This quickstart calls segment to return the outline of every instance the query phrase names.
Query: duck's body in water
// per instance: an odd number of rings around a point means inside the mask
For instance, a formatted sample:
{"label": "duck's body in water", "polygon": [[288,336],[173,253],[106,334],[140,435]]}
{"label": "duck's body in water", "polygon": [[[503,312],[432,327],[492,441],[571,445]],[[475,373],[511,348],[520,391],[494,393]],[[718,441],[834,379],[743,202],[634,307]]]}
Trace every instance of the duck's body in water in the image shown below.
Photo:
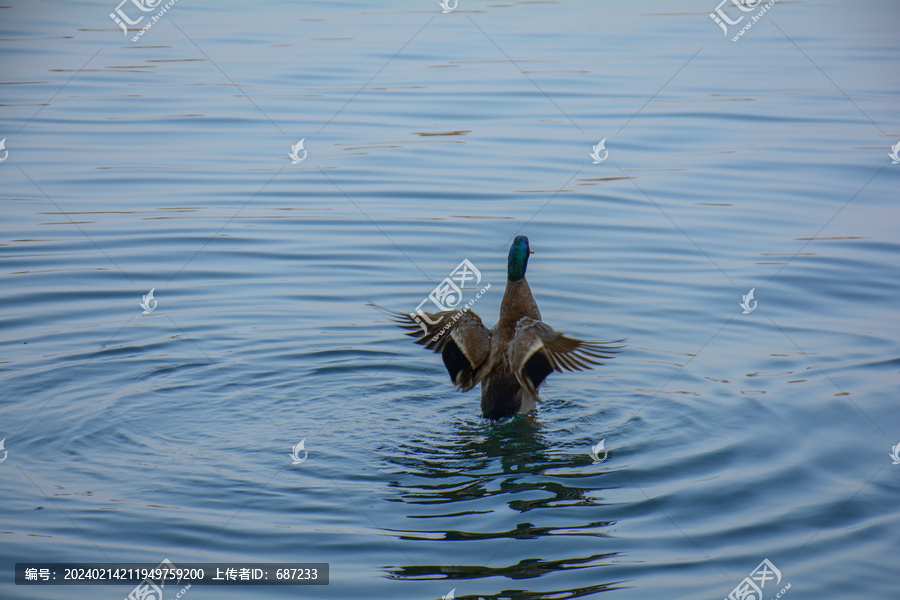
{"label": "duck's body in water", "polygon": [[530,249],[527,236],[517,236],[513,242],[508,256],[508,279],[501,303],[499,321],[489,331],[472,311],[447,311],[427,313],[424,328],[414,314],[391,313],[396,321],[420,344],[442,354],[443,361],[457,389],[465,393],[480,382],[482,386],[481,408],[484,418],[497,419],[532,411],[539,400],[537,390],[548,374],[554,371],[590,369],[592,365],[602,365],[597,359],[610,359],[622,346],[617,342],[588,342],[567,337],[541,321],[541,315],[525,276]]}

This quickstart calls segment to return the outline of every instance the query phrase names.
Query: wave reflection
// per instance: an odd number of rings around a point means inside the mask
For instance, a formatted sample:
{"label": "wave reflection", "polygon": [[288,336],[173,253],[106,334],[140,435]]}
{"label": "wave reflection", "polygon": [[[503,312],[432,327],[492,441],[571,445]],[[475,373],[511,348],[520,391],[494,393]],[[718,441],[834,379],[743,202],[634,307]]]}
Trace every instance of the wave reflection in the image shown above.
{"label": "wave reflection", "polygon": [[[617,520],[598,518],[613,505],[603,502],[604,479],[611,472],[593,464],[589,456],[553,446],[539,422],[521,416],[500,424],[477,421],[457,423],[446,435],[434,432],[383,451],[394,494],[388,501],[403,503],[405,517],[417,520],[418,526],[401,529],[381,529],[404,543],[423,544],[433,541],[462,543],[454,557],[462,555],[470,559],[450,564],[417,564],[385,566],[389,578],[401,580],[483,580],[489,578],[520,580],[547,577],[572,582],[574,571],[591,570],[592,585],[546,590],[516,589],[456,598],[575,598],[623,587],[620,581],[595,582],[601,575],[600,569],[622,558],[622,552],[610,546],[614,539],[609,532]],[[517,562],[497,565],[479,564],[473,558],[484,555],[490,563],[494,557],[516,554]],[[405,552],[406,556],[435,556],[430,552]],[[573,543],[573,539],[597,541],[589,543]],[[452,555],[444,550],[439,556]]]}

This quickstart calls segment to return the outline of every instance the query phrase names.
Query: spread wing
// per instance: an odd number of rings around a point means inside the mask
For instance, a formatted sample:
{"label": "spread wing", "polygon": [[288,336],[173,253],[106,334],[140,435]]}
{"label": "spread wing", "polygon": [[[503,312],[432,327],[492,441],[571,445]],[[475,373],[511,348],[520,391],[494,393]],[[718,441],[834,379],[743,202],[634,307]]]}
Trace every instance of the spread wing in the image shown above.
{"label": "spread wing", "polygon": [[623,347],[620,340],[612,342],[588,342],[565,336],[545,323],[528,317],[523,317],[517,322],[515,335],[507,350],[509,363],[520,385],[536,398],[536,389],[552,371],[571,371],[589,369],[593,366],[605,364],[601,360],[611,359]]}
{"label": "spread wing", "polygon": [[477,385],[488,370],[487,363],[490,352],[491,332],[483,324],[479,316],[471,311],[444,311],[420,315],[408,314],[382,309],[403,328],[408,330],[406,335],[416,338],[415,343],[442,355],[443,361],[454,384],[459,391],[465,392]]}

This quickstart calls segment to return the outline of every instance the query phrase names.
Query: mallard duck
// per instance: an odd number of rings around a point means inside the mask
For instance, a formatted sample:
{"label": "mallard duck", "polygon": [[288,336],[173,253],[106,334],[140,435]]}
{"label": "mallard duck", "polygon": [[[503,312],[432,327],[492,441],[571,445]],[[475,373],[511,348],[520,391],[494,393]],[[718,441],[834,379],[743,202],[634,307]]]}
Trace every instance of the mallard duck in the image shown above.
{"label": "mallard duck", "polygon": [[501,302],[499,319],[492,329],[486,328],[478,315],[469,310],[427,313],[424,323],[414,315],[387,311],[420,345],[439,353],[457,390],[467,392],[480,382],[482,386],[481,407],[483,416],[493,420],[530,412],[539,400],[537,390],[551,371],[582,370],[604,364],[597,359],[610,359],[623,347],[620,340],[613,342],[590,342],[568,337],[544,323],[525,276],[529,256],[532,252],[527,236],[517,236],[510,247],[506,288]]}

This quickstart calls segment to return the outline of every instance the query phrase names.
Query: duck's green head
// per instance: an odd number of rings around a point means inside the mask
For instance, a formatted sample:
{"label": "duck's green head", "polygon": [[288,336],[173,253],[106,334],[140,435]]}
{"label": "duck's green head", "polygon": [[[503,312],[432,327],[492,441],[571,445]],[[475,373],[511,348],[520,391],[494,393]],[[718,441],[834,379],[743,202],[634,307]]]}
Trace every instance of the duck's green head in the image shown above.
{"label": "duck's green head", "polygon": [[509,251],[508,262],[508,279],[511,281],[517,281],[524,278],[528,262],[529,254],[534,252],[530,249],[528,237],[524,236],[517,236],[514,240]]}

